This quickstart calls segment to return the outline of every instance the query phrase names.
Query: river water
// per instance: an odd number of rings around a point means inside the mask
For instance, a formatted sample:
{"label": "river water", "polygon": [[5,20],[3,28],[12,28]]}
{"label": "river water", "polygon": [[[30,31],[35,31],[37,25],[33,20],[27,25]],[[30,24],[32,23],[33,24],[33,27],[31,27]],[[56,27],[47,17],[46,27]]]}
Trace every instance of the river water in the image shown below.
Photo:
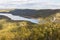
{"label": "river water", "polygon": [[33,23],[39,23],[39,20],[37,19],[31,18],[27,18],[15,15],[13,15],[9,13],[0,13],[0,15],[5,16],[11,19],[12,20],[22,20],[29,21]]}

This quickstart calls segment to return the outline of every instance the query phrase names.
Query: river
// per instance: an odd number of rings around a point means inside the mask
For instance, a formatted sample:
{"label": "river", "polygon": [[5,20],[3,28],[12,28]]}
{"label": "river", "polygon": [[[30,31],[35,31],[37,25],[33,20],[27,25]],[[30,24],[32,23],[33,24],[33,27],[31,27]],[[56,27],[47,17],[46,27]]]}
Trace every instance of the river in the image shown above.
{"label": "river", "polygon": [[39,20],[37,19],[31,18],[27,18],[15,15],[13,15],[9,13],[0,13],[1,16],[5,16],[11,19],[11,20],[15,20],[13,21],[18,20],[16,21],[22,20],[29,21],[33,23],[39,23]]}

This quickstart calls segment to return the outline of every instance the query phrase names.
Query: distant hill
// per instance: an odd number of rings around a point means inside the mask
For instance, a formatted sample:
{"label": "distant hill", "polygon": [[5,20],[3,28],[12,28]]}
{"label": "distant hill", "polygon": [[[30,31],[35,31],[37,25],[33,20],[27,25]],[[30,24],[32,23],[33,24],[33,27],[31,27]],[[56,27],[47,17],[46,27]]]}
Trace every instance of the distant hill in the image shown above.
{"label": "distant hill", "polygon": [[0,9],[0,13],[3,12],[4,13],[12,11],[10,10],[15,10],[13,9]]}
{"label": "distant hill", "polygon": [[48,17],[49,16],[57,13],[60,12],[60,9],[54,9],[56,10],[48,9],[43,9],[39,10],[27,9],[2,9],[1,8],[0,13],[10,13],[14,15],[18,15],[23,17],[32,18],[44,17]]}
{"label": "distant hill", "polygon": [[27,9],[16,9],[9,12],[13,14],[13,15],[17,15],[30,18],[32,17],[33,18],[43,17],[47,17],[54,14],[58,12],[60,12],[60,9],[50,10],[52,9],[45,9],[39,10]]}

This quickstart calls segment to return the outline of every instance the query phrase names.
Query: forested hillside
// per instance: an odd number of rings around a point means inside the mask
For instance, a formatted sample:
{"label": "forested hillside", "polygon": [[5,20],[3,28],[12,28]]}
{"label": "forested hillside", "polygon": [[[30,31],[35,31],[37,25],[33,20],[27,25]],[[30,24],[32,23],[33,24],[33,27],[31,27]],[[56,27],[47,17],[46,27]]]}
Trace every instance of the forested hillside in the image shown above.
{"label": "forested hillside", "polygon": [[58,12],[60,12],[60,10],[58,9],[53,10],[51,9],[43,9],[39,10],[27,9],[16,9],[9,12],[13,14],[13,15],[17,15],[30,18],[34,18],[43,17],[47,17],[54,14]]}

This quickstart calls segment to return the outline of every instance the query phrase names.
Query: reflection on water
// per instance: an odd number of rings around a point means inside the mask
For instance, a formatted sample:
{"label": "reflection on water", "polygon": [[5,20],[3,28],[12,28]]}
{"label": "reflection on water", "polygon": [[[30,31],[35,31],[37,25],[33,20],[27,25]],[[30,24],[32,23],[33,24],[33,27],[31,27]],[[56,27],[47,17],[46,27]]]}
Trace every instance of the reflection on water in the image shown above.
{"label": "reflection on water", "polygon": [[26,18],[19,16],[13,15],[9,13],[0,13],[0,15],[6,16],[10,18],[12,20],[22,20],[29,21],[33,23],[38,23],[40,22],[36,19],[32,19]]}

